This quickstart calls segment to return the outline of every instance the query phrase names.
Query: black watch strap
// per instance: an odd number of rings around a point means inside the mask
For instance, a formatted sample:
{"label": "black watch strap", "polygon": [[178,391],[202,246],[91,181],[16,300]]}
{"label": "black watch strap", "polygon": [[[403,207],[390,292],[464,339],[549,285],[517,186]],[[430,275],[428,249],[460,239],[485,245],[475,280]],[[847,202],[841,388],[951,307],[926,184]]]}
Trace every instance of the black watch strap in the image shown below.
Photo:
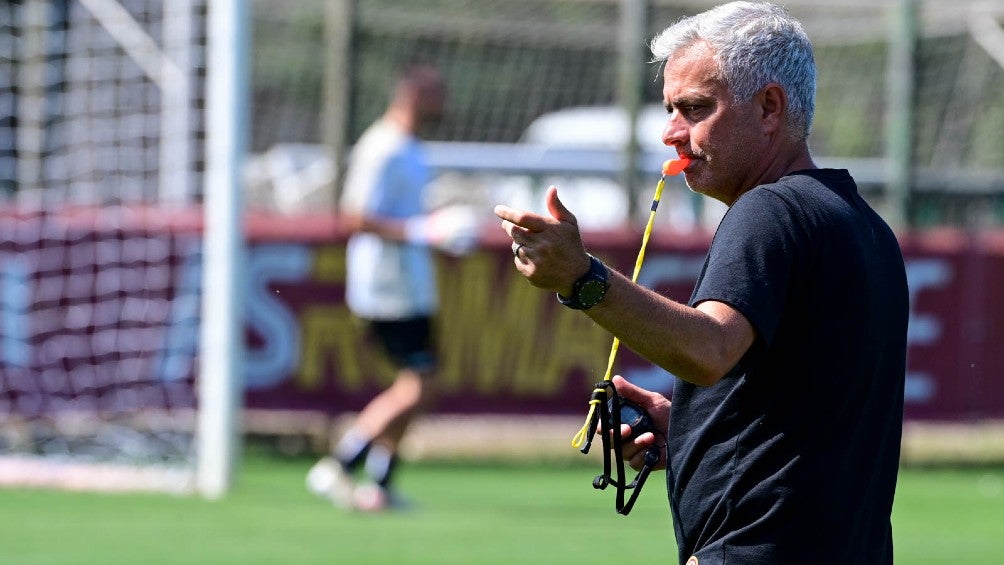
{"label": "black watch strap", "polygon": [[572,297],[567,297],[557,294],[557,298],[560,303],[570,308],[580,310],[586,310],[601,302],[610,285],[608,278],[609,272],[607,268],[602,262],[589,254],[590,262],[590,269],[574,283]]}

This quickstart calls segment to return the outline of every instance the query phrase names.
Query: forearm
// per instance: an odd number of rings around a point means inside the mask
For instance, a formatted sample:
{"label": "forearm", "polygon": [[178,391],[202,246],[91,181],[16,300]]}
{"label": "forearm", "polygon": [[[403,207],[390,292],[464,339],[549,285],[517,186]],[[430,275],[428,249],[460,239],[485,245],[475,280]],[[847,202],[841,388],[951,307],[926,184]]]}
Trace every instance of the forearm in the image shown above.
{"label": "forearm", "polygon": [[622,343],[647,359],[686,381],[703,386],[714,384],[737,363],[742,354],[752,342],[752,336],[747,339],[737,334],[731,327],[728,320],[718,319],[704,310],[679,303],[632,282],[622,274],[611,271],[610,276],[611,285],[601,303],[586,312],[594,321],[620,339]]}
{"label": "forearm", "polygon": [[390,241],[406,241],[406,221],[384,217],[364,215],[346,215],[344,218],[345,225],[349,231],[372,233]]}
{"label": "forearm", "polygon": [[[651,361],[683,379],[698,385],[713,385],[735,366],[755,339],[753,327],[739,311],[722,302],[706,301],[693,308],[673,301],[632,282],[622,274],[610,271],[608,278],[610,285],[600,302],[585,312],[596,322],[619,338],[624,344]],[[502,221],[502,228],[515,242],[514,265],[533,285],[572,298],[578,278],[590,271],[590,260],[582,244],[576,219],[558,199],[556,188],[550,187],[545,196],[549,217],[497,205],[494,212]]]}

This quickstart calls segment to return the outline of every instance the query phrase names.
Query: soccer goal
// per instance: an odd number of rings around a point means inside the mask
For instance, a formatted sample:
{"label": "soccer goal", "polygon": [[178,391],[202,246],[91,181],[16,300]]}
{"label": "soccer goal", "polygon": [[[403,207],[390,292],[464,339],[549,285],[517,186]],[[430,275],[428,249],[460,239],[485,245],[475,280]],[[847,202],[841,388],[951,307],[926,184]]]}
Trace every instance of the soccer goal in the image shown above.
{"label": "soccer goal", "polygon": [[[205,68],[215,21],[236,3],[205,0],[28,0],[0,4],[0,485],[83,489],[223,493],[232,459],[232,368],[233,346],[221,342],[233,338],[232,299],[223,298],[240,241],[222,236],[222,245],[210,239],[222,229],[235,232],[239,206],[232,198],[215,196],[203,179],[213,173],[218,190],[231,190],[240,138],[231,134],[235,106],[221,118],[213,115],[213,95],[203,95],[212,84],[223,84],[224,96],[230,96],[239,65],[220,65],[229,75],[218,79]],[[216,288],[205,287],[207,264],[213,264]],[[207,354],[217,363],[209,375],[204,365]],[[218,333],[210,340],[203,330],[210,324]],[[204,469],[207,451],[216,468]],[[207,134],[207,119],[221,128]],[[214,308],[203,312],[205,301],[215,298]],[[240,25],[230,12],[228,25]],[[208,421],[204,412],[217,410]]]}

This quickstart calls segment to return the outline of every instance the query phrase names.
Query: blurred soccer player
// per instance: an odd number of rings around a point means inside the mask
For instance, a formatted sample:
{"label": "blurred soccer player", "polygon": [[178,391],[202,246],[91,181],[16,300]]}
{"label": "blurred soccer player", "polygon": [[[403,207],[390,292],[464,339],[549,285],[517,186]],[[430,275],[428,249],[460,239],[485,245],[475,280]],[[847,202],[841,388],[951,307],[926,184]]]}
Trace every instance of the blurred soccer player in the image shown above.
{"label": "blurred soccer player", "polygon": [[[407,68],[397,81],[385,113],[367,129],[352,152],[342,199],[342,213],[354,233],[348,242],[346,300],[351,311],[366,324],[369,336],[380,345],[398,369],[395,381],[365,406],[334,448],[332,455],[319,461],[308,473],[307,486],[315,493],[329,497],[339,506],[363,510],[377,510],[398,505],[400,500],[392,489],[399,444],[415,414],[422,409],[430,393],[430,378],[436,366],[433,325],[438,301],[431,245],[442,243],[442,234],[436,232],[433,217],[426,214],[424,196],[431,175],[418,140],[419,132],[441,119],[445,97],[444,80],[436,68],[422,65]],[[352,477],[363,463],[368,480],[358,486]]]}
{"label": "blurred soccer player", "polygon": [[897,476],[902,425],[908,298],[903,258],[893,232],[860,196],[847,170],[818,169],[806,144],[814,112],[815,70],[812,47],[802,28],[784,9],[768,3],[734,2],[682,20],[663,31],[650,43],[656,59],[664,63],[663,98],[668,114],[662,140],[692,162],[684,170],[689,187],[730,206],[718,228],[689,304],[680,304],[636,284],[585,253],[574,215],[562,205],[553,187],[546,194],[547,216],[500,206],[495,211],[513,242],[515,267],[536,286],[558,293],[561,303],[581,310],[627,345],[678,377],[672,401],[616,377],[613,382],[622,396],[645,407],[660,428],[627,442],[621,455],[639,469],[645,448],[666,445],[667,482],[681,564],[891,564],[894,556],[890,518]]}

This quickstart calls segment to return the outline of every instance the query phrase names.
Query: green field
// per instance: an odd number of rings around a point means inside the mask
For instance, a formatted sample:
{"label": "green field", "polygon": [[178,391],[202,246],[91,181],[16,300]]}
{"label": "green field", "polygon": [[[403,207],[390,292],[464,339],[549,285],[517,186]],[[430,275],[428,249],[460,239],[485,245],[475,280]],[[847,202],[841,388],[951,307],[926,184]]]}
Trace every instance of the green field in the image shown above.
{"label": "green field", "polygon": [[[592,490],[590,482],[597,469],[583,465],[476,465],[468,463],[408,463],[402,468],[401,485],[415,504],[408,512],[378,515],[349,515],[306,493],[302,479],[312,460],[270,457],[260,454],[246,457],[233,495],[220,502],[162,495],[106,495],[40,491],[0,491],[0,564],[311,564],[315,563],[496,564],[674,563],[675,550],[661,476],[654,476],[631,516],[621,517],[613,512],[613,493]],[[894,516],[897,564],[1000,563],[1004,554],[1004,467],[967,469],[910,469],[902,471]]]}

